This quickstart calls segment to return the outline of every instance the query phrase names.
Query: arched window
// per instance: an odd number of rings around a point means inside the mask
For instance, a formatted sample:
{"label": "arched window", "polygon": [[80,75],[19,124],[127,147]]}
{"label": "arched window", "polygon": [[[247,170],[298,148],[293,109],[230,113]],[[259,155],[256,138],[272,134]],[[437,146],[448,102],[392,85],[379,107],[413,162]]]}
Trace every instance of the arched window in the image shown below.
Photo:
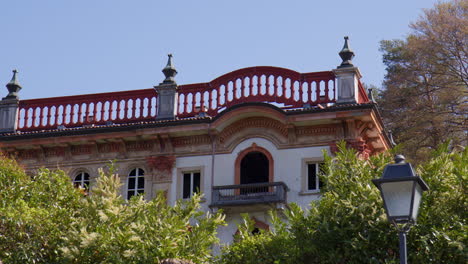
{"label": "arched window", "polygon": [[136,168],[131,171],[128,176],[127,195],[127,199],[129,199],[133,196],[135,196],[139,194],[143,194],[144,192],[145,179],[144,178],[144,170],[140,168]]}
{"label": "arched window", "polygon": [[82,172],[78,172],[73,181],[75,187],[80,187],[86,189],[88,189],[89,188],[90,178],[89,174],[85,172],[81,171]]}
{"label": "arched window", "polygon": [[238,156],[235,162],[235,181],[234,181],[236,185],[242,184],[261,183],[274,182],[274,161],[272,156],[266,149],[256,145],[254,142],[249,148],[243,150]]}
{"label": "arched window", "polygon": [[240,166],[240,184],[264,183],[269,181],[269,161],[265,154],[257,151],[253,151],[248,153],[242,158]]}

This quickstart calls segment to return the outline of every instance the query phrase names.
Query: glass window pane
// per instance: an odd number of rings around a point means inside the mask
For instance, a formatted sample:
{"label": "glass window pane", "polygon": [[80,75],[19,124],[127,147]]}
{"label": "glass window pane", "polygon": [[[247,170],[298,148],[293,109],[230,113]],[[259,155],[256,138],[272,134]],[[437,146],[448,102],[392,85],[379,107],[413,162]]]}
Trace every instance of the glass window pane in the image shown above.
{"label": "glass window pane", "polygon": [[183,198],[189,198],[190,196],[190,179],[191,181],[190,176],[191,176],[190,173],[187,173],[183,174]]}
{"label": "glass window pane", "polygon": [[134,191],[128,191],[127,195],[127,199],[130,199],[133,195],[134,197],[135,192],[134,194]]}
{"label": "glass window pane", "polygon": [[307,186],[308,190],[315,190],[316,188],[317,175],[316,172],[316,164],[312,163],[308,164],[307,165]]}
{"label": "glass window pane", "polygon": [[77,182],[81,181],[82,177],[82,175],[80,172],[75,178],[75,180],[73,181]]}
{"label": "glass window pane", "polygon": [[323,180],[322,180],[324,176],[325,170],[325,165],[324,163],[320,163],[318,164],[319,168],[319,173],[318,177],[319,183],[319,188],[320,190],[323,186]]}
{"label": "glass window pane", "polygon": [[423,192],[419,184],[416,184],[415,189],[415,194],[413,204],[412,219],[416,220],[417,217],[420,204],[422,195],[422,191]]}
{"label": "glass window pane", "polygon": [[411,198],[412,194],[413,181],[407,181],[403,182],[389,182],[381,184],[382,194],[387,207],[389,216],[393,217],[394,216],[409,216],[411,212],[410,211]]}
{"label": "glass window pane", "polygon": [[144,192],[144,190],[138,190],[137,193],[139,194],[143,194]]}
{"label": "glass window pane", "polygon": [[89,181],[89,174],[88,173],[84,173],[84,179],[85,181]]}
{"label": "glass window pane", "polygon": [[136,178],[134,177],[130,177],[128,180],[128,189],[131,190],[135,189],[135,184]]}
{"label": "glass window pane", "polygon": [[200,173],[198,172],[193,174],[193,192],[195,193],[200,191]]}
{"label": "glass window pane", "polygon": [[144,187],[144,177],[138,177],[138,189],[143,189]]}
{"label": "glass window pane", "polygon": [[130,176],[136,176],[136,169],[135,169],[131,171],[129,175]]}
{"label": "glass window pane", "polygon": [[144,176],[144,170],[140,168],[138,168],[138,175],[143,176]]}

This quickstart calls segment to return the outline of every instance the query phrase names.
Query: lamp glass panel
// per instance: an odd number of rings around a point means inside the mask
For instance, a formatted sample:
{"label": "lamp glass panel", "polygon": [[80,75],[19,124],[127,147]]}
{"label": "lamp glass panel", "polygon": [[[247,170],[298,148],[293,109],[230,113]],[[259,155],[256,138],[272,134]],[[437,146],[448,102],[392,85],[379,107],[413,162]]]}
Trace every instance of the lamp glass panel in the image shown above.
{"label": "lamp glass panel", "polygon": [[410,208],[412,195],[413,181],[402,181],[398,182],[387,182],[381,184],[381,189],[382,193],[388,212],[389,217],[400,216],[409,216],[411,212],[410,213]]}
{"label": "lamp glass panel", "polygon": [[422,192],[422,190],[420,185],[418,184],[416,184],[415,191],[413,208],[412,212],[412,216],[411,216],[414,221],[416,221],[421,200],[423,190]]}

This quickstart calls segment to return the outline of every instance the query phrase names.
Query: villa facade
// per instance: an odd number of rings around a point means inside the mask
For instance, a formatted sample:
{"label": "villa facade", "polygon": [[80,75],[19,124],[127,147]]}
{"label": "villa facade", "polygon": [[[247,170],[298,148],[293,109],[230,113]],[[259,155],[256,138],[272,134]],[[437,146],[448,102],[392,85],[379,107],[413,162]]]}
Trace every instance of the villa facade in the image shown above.
{"label": "villa facade", "polygon": [[333,154],[339,141],[343,140],[356,149],[362,158],[387,150],[390,146],[378,109],[360,82],[361,73],[351,62],[354,53],[350,50],[347,38],[340,54],[343,61],[336,69],[321,72],[301,73],[284,68],[260,66],[236,70],[205,83],[178,85],[175,79],[177,73],[170,54],[167,65],[163,70],[165,80],[152,88],[119,92],[24,100],[20,100],[18,95],[21,88],[15,71],[11,81],[6,85],[10,93],[0,101],[0,151],[16,157],[30,173],[42,167],[63,169],[77,186],[91,187],[98,176],[98,170],[111,160],[115,160],[122,183],[122,194],[126,199],[140,194],[150,200],[160,191],[164,192],[170,203],[191,197],[196,191],[204,194],[203,211],[223,209],[229,226],[219,231],[222,242],[231,242],[242,213],[247,212],[255,219],[258,228],[268,228],[268,209],[281,209],[293,201],[304,207],[320,196],[321,182],[318,177],[324,152]]}

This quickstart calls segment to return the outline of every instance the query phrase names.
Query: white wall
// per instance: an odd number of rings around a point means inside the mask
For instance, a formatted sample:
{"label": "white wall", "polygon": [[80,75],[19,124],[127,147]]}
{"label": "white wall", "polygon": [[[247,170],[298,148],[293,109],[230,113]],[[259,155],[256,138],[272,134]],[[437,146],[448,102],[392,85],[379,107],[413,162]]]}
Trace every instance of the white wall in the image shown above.
{"label": "white wall", "polygon": [[[233,152],[229,154],[214,155],[214,184],[212,184],[212,155],[185,157],[179,157],[176,161],[176,168],[173,172],[173,183],[171,189],[170,201],[173,202],[180,197],[177,186],[181,184],[177,169],[195,167],[203,167],[202,181],[203,191],[207,200],[202,204],[203,210],[210,210],[208,206],[211,202],[211,186],[228,185],[234,184],[235,180],[235,162],[239,153],[255,144],[267,150],[272,155],[274,162],[274,182],[283,181],[290,189],[287,195],[288,203],[294,202],[303,207],[307,207],[311,201],[319,198],[319,193],[303,195],[303,173],[302,171],[304,159],[312,159],[319,160],[323,158],[322,150],[330,151],[328,146],[309,147],[288,149],[277,149],[275,145],[266,139],[260,138],[251,138],[242,142],[234,148]],[[222,242],[230,242],[237,229],[236,223],[241,221],[240,213],[228,215],[226,219],[228,223],[227,227],[220,228],[219,232],[219,236]],[[264,211],[249,213],[261,221],[268,222],[265,210]]]}

